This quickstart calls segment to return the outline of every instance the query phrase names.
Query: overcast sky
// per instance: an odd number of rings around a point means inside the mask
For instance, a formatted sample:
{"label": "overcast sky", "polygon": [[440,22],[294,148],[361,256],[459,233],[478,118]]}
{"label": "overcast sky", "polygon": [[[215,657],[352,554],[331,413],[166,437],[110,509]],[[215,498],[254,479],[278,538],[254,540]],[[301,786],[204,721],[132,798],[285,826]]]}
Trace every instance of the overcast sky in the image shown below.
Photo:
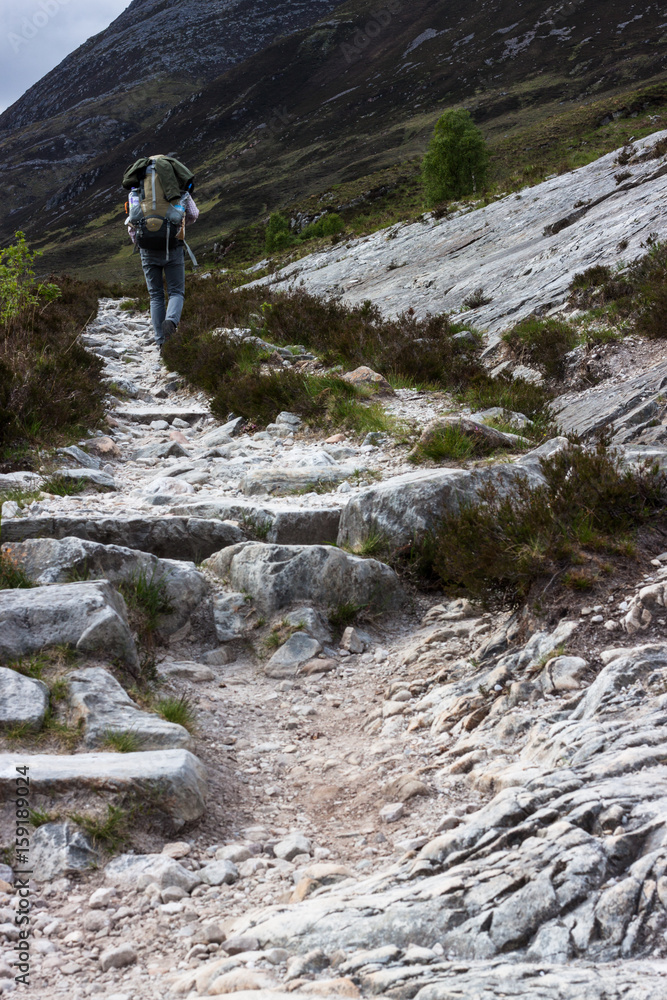
{"label": "overcast sky", "polygon": [[90,37],[104,29],[130,4],[130,0],[0,0],[0,113],[21,96],[28,88],[61,62],[63,58]]}

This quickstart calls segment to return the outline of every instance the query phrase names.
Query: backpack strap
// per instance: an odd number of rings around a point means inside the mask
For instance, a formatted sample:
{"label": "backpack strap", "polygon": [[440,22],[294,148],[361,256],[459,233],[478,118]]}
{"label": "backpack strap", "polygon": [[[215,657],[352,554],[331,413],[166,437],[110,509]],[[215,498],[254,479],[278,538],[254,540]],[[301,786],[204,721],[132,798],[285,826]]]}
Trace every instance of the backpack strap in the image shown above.
{"label": "backpack strap", "polygon": [[185,240],[183,242],[192,262],[194,268],[197,268],[199,266],[195,256],[191,249]]}

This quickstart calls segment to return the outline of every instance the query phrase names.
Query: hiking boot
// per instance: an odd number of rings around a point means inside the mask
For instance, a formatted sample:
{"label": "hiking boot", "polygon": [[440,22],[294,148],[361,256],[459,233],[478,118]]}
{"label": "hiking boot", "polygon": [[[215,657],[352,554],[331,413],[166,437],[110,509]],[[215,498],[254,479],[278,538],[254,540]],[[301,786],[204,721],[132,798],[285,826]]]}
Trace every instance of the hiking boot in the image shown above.
{"label": "hiking boot", "polygon": [[170,339],[173,334],[177,329],[176,325],[172,320],[167,319],[162,323],[163,344]]}

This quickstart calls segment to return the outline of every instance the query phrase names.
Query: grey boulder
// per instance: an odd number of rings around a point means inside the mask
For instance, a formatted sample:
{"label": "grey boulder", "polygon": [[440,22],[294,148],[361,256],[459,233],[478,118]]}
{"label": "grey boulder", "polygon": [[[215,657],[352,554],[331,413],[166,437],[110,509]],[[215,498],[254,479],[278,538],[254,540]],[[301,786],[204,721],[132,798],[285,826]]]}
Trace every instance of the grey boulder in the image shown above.
{"label": "grey boulder", "polygon": [[0,666],[0,729],[23,725],[33,730],[40,730],[50,701],[48,686],[39,680],[25,676],[12,669]]}
{"label": "grey boulder", "polygon": [[202,882],[202,878],[182,866],[175,860],[163,854],[140,855],[124,854],[115,858],[107,864],[104,870],[105,880],[108,884],[122,888],[137,888],[142,889],[151,884],[156,884],[161,890],[175,886],[189,892]]}
{"label": "grey boulder", "polygon": [[444,513],[457,510],[462,502],[475,501],[481,487],[493,482],[501,494],[509,493],[520,480],[525,480],[532,489],[544,483],[539,460],[548,457],[568,443],[565,438],[556,438],[522,457],[515,462],[471,469],[448,468],[411,473],[391,478],[361,491],[352,498],[342,513],[337,544],[355,549],[372,536],[379,535],[395,548],[420,540],[430,531],[436,528]]}
{"label": "grey boulder", "polygon": [[127,618],[124,600],[107,581],[75,583],[36,588],[0,591],[0,656],[7,658],[29,655],[46,647],[63,644],[72,646],[84,653],[96,653],[111,657],[120,657],[133,667],[138,667],[138,656]]}
{"label": "grey boulder", "polygon": [[373,559],[363,559],[330,546],[282,546],[269,544],[245,543],[219,552],[205,562],[205,567],[236,590],[250,594],[257,608],[267,614],[303,601],[328,607],[349,603],[379,611],[395,609],[406,599],[398,578],[391,568]]}
{"label": "grey boulder", "polygon": [[98,855],[83,832],[68,821],[56,823],[46,823],[32,833],[30,849],[30,862],[36,882],[46,882],[60,876],[83,871],[97,863]]}
{"label": "grey boulder", "polygon": [[193,738],[184,727],[167,721],[156,715],[140,710],[118,682],[109,672],[100,667],[92,667],[73,672],[68,675],[69,701],[74,723],[82,721],[85,733],[84,745],[89,748],[99,747],[107,744],[110,734],[134,734],[141,750],[154,750],[166,748],[191,748]]}
{"label": "grey boulder", "polygon": [[274,678],[286,678],[291,677],[298,673],[300,667],[318,654],[322,649],[320,642],[303,632],[295,632],[274,654],[264,668],[264,673],[268,676]]}
{"label": "grey boulder", "polygon": [[116,585],[141,578],[148,581],[163,582],[165,595],[172,608],[172,612],[160,618],[158,635],[167,636],[181,628],[205,598],[208,589],[205,577],[195,569],[193,562],[162,559],[148,553],[118,545],[105,545],[72,537],[60,539],[49,538],[33,539],[9,545],[13,558],[33,582],[41,585],[66,582],[72,573],[84,574],[91,578],[104,578]]}
{"label": "grey boulder", "polygon": [[306,493],[322,485],[336,486],[355,472],[354,468],[313,466],[309,468],[287,469],[274,468],[253,470],[244,476],[240,485],[241,491],[248,496],[261,496],[265,495],[282,496],[299,493]]}

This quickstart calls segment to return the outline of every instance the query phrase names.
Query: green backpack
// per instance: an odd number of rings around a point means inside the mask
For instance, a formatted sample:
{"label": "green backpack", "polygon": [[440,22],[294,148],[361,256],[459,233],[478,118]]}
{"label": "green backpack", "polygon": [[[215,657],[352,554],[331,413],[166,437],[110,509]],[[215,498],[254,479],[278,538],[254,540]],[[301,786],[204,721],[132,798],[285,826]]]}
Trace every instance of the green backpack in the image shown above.
{"label": "green backpack", "polygon": [[[183,165],[175,161],[181,169],[177,172],[173,169],[172,162],[168,157],[157,155],[140,162],[128,171],[123,180],[124,187],[135,181],[139,183],[131,187],[128,202],[128,221],[135,229],[137,234],[136,249],[144,249],[166,253],[167,261],[171,251],[183,242],[195,266],[197,262],[185,239],[185,217],[184,198],[190,191],[179,190],[188,176],[194,177]],[[162,178],[167,178],[169,185],[169,193],[178,192],[175,196],[167,197]],[[192,189],[192,179],[187,186]]]}

